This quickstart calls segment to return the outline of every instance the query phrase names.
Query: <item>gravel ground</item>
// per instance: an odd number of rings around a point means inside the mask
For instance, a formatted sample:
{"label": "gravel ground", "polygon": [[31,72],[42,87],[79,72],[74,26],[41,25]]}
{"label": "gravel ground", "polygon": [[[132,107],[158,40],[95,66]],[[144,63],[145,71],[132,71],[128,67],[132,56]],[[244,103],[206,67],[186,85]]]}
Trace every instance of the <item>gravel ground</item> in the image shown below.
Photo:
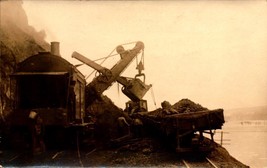
{"label": "gravel ground", "polygon": [[207,161],[204,159],[207,157],[215,163],[219,167],[230,167],[228,168],[237,167],[248,167],[235,159],[222,147],[216,144],[216,148],[211,152],[207,154],[197,153],[179,154],[170,151],[161,146],[153,140],[149,139],[142,139],[131,144],[127,144],[116,148],[104,147],[99,148],[91,147],[86,149],[74,150],[48,150],[42,154],[34,156],[29,151],[13,151],[7,150],[2,152],[0,156],[1,159],[0,164],[4,167],[37,167],[35,166],[54,167],[178,167],[185,167],[183,160],[189,162],[192,167],[209,167]]}

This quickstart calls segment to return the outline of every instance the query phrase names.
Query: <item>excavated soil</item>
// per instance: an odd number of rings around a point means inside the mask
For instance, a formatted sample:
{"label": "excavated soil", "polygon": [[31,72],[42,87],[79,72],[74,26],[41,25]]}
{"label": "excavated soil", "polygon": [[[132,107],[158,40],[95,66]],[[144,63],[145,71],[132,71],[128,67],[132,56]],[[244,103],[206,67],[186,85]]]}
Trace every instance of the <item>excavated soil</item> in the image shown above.
{"label": "excavated soil", "polygon": [[215,163],[219,167],[228,168],[239,167],[248,167],[229,155],[229,154],[224,148],[217,144],[215,149],[209,153],[189,153],[179,154],[169,150],[164,147],[158,142],[153,139],[145,138],[147,139],[140,139],[134,142],[123,145],[115,148],[113,147],[93,147],[85,149],[85,148],[78,150],[49,150],[42,154],[33,156],[29,152],[9,151],[5,151],[0,155],[1,157],[0,165],[4,167],[13,166],[11,167],[33,166],[45,166],[52,167],[50,166],[63,167],[178,167],[186,167],[181,160],[185,160],[195,167],[207,167],[207,163],[205,160],[206,156]]}

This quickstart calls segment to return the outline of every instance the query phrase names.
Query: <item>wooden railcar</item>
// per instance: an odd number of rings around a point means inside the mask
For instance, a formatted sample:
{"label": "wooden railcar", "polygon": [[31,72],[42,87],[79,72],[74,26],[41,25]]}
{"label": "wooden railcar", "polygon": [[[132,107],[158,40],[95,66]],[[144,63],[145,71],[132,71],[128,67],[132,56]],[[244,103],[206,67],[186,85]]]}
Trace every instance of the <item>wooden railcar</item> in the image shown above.
{"label": "wooden railcar", "polygon": [[216,109],[214,110],[209,110],[193,112],[168,115],[162,116],[158,116],[149,112],[139,113],[138,117],[142,119],[144,126],[149,128],[150,131],[154,130],[158,136],[159,135],[165,136],[168,141],[168,143],[172,144],[175,148],[177,152],[198,151],[207,151],[211,150],[213,146],[209,143],[205,143],[203,133],[206,133],[210,135],[212,142],[213,140],[214,130],[222,128],[224,121],[223,109]]}

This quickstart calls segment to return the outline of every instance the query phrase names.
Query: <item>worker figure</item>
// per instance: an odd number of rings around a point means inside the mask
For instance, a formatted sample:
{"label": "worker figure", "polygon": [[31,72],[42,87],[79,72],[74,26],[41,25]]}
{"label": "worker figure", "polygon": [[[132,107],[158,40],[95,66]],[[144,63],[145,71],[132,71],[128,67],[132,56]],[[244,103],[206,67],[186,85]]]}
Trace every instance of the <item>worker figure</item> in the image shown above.
{"label": "worker figure", "polygon": [[31,111],[29,115],[30,121],[30,128],[32,139],[32,149],[33,155],[37,155],[42,153],[45,152],[45,146],[43,138],[44,136],[44,131],[43,120],[39,114],[34,111]]}
{"label": "worker figure", "polygon": [[178,114],[177,110],[174,109],[174,107],[173,109],[171,105],[168,101],[164,101],[161,103],[162,109],[163,116],[164,115]]}
{"label": "worker figure", "polygon": [[143,122],[138,118],[136,116],[133,120],[132,127],[134,135],[136,138],[140,138],[144,135],[143,131],[144,133],[143,128]]}
{"label": "worker figure", "polygon": [[122,116],[117,118],[118,126],[118,130],[119,136],[123,136],[131,134],[130,133],[130,124],[126,121],[125,117]]}

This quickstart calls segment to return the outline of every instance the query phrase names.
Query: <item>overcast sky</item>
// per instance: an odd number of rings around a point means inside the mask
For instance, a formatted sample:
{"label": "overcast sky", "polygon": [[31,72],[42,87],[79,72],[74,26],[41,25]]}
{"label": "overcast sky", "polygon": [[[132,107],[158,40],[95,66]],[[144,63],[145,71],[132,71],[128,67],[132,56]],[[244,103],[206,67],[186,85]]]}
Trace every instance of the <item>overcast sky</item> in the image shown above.
{"label": "overcast sky", "polygon": [[[228,109],[233,108],[259,106],[267,105],[267,1],[202,1],[198,2],[194,1],[112,1],[24,1],[23,6],[27,14],[29,23],[38,31],[45,30],[47,42],[60,41],[61,55],[71,63],[76,64],[81,63],[70,56],[74,50],[93,60],[99,58],[107,56],[117,45],[135,41],[142,41],[145,45],[145,71],[147,84],[152,84],[157,106],[155,107],[150,90],[144,98],[149,102],[150,110],[160,107],[160,103],[165,100],[173,104],[183,98],[188,98],[193,101],[211,109],[220,108]],[[119,107],[124,108],[124,103],[128,100],[122,93],[118,93],[116,84],[104,93],[108,95]],[[138,72],[134,61],[122,75],[132,77]],[[114,57],[102,65],[110,67],[118,61],[119,57]],[[84,65],[79,69],[86,75],[91,73],[92,69]],[[133,47],[128,45],[129,49]]]}

